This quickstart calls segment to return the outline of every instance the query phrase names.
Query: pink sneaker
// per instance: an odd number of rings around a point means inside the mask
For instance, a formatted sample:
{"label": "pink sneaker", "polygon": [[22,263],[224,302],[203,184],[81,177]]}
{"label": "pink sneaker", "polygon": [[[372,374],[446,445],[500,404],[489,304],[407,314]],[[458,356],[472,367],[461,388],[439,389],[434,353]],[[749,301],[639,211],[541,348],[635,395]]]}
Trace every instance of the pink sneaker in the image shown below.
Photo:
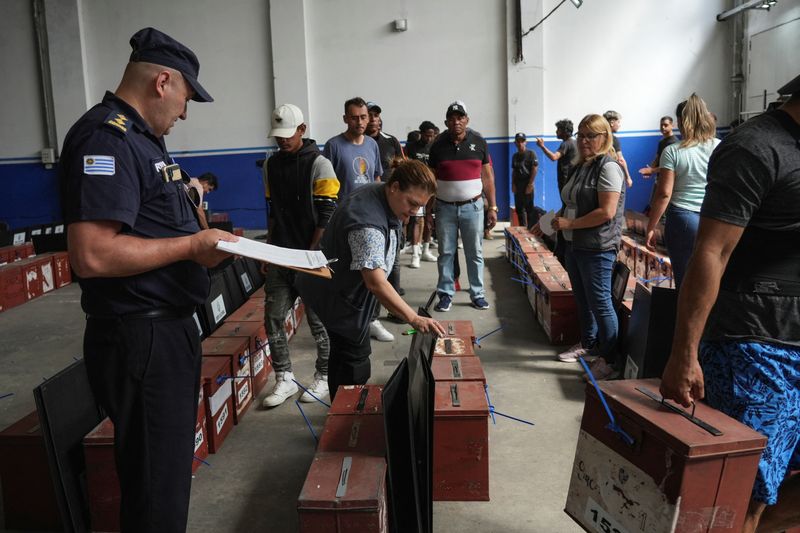
{"label": "pink sneaker", "polygon": [[562,362],[568,363],[577,362],[579,357],[584,357],[587,355],[588,351],[582,347],[581,343],[578,343],[573,346],[567,350],[557,355],[557,359]]}

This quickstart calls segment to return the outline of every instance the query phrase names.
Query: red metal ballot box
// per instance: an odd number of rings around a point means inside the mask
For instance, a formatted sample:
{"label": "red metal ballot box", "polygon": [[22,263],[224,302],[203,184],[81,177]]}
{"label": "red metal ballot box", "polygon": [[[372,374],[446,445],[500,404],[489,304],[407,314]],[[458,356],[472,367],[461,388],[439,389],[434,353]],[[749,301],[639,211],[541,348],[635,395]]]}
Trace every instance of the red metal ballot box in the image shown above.
{"label": "red metal ballot box", "polygon": [[488,422],[489,409],[483,384],[477,381],[465,382],[442,381],[435,384],[433,452],[433,501],[489,501],[489,467]]}
{"label": "red metal ballot box", "polygon": [[36,257],[30,257],[15,263],[21,268],[26,300],[30,300],[43,295],[44,283],[41,263],[37,261]]}
{"label": "red metal ballot box", "polygon": [[259,322],[234,322],[227,319],[210,337],[246,337],[250,339],[249,349],[250,353],[249,361],[252,380],[254,398],[258,395],[267,383],[268,377],[272,370],[271,362],[269,358],[269,346],[263,321]]}
{"label": "red metal ballot box", "polygon": [[37,412],[34,411],[0,432],[0,479],[2,483],[2,492],[5,528],[9,530],[35,530],[58,531],[62,530],[60,515],[48,464],[48,460]]}
{"label": "red metal ballot box", "polygon": [[226,321],[237,322],[264,322],[264,317],[265,299],[250,298],[237,310],[231,314],[226,319]]}
{"label": "red metal ballot box", "polygon": [[[609,418],[594,387],[587,386],[586,400],[565,511],[587,531],[662,532],[688,533],[741,531],[760,457],[767,438],[740,423],[702,403],[698,403],[693,415],[670,402],[660,403],[659,379],[600,382],[600,386],[617,424],[627,436],[608,428]],[[682,414],[667,407],[681,409]]]}
{"label": "red metal ballot box", "polygon": [[340,415],[354,415],[358,414],[367,415],[383,415],[382,398],[383,385],[341,385],[338,390],[337,393],[328,413],[328,417]]}
{"label": "red metal ballot box", "polygon": [[71,283],[71,273],[69,260],[67,252],[52,252],[39,255],[36,257],[44,258],[48,258],[52,260],[52,275],[54,288],[60,288],[70,283]]}
{"label": "red metal ballot box", "polygon": [[213,336],[202,341],[202,348],[203,358],[216,357],[229,361],[231,371],[228,375],[228,382],[232,388],[234,399],[234,410],[233,415],[234,424],[238,424],[253,401],[250,363],[249,361],[250,353],[249,349],[250,343],[249,337],[217,337]]}
{"label": "red metal ballot box", "polygon": [[83,438],[83,446],[86,465],[86,479],[91,529],[97,532],[115,532],[120,531],[119,513],[121,496],[114,455],[114,426],[110,418],[106,418]]}
{"label": "red metal ballot box", "polygon": [[206,414],[204,402],[204,395],[202,385],[198,397],[198,409],[195,428],[194,453],[192,467],[192,472],[195,473],[199,468],[203,461],[208,458],[209,452],[206,418]]}
{"label": "red metal ballot box", "polygon": [[327,417],[318,445],[318,452],[345,452],[351,454],[373,455],[380,457],[384,457],[386,453],[385,432],[383,416],[368,415],[340,415]]}
{"label": "red metal ballot box", "polygon": [[385,533],[389,532],[386,487],[386,461],[381,457],[333,452],[335,453],[317,453],[312,463],[298,499],[299,533]]}
{"label": "red metal ballot box", "polygon": [[474,350],[473,341],[472,337],[449,336],[445,337],[437,338],[433,354],[434,358],[439,357],[451,357],[456,356],[461,357],[477,355]]}
{"label": "red metal ballot box", "polygon": [[224,377],[230,373],[230,362],[224,358],[218,357],[203,357],[201,374],[206,420],[206,434],[210,453],[216,453],[233,427],[233,417],[232,412],[234,408],[232,394],[232,388],[229,383]]}
{"label": "red metal ballot box", "polygon": [[23,271],[21,267],[17,264],[9,264],[0,267],[0,310],[6,310],[24,303],[27,301],[27,295]]}
{"label": "red metal ballot box", "polygon": [[434,381],[476,381],[486,385],[486,379],[479,357],[434,357],[431,364]]}
{"label": "red metal ballot box", "polygon": [[467,320],[441,320],[440,323],[445,330],[447,336],[453,336],[468,337],[473,340],[475,339],[475,332],[471,321]]}
{"label": "red metal ballot box", "polygon": [[550,271],[545,273],[536,273],[533,282],[538,291],[538,298],[536,310],[537,318],[552,344],[571,344],[579,340],[579,324],[577,307],[567,272],[558,273]]}

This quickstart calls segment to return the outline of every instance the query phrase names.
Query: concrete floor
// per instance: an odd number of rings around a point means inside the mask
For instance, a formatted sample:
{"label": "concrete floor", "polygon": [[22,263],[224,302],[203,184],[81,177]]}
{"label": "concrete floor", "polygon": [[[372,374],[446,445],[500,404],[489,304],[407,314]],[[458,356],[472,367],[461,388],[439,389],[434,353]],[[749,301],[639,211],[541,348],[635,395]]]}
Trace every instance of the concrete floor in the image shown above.
{"label": "concrete floor", "polygon": [[[564,364],[553,360],[558,348],[550,345],[534,317],[520,285],[511,279],[515,272],[503,256],[502,230],[496,229],[493,240],[484,241],[485,283],[490,309],[483,312],[470,307],[467,293],[458,293],[451,311],[442,317],[473,320],[478,336],[502,325],[504,329],[484,339],[479,353],[489,384],[492,401],[498,411],[534,422],[533,427],[498,417],[496,425],[490,425],[490,502],[434,502],[434,531],[441,533],[472,531],[476,533],[559,532],[582,531],[563,511],[583,406],[584,389],[577,364]],[[288,402],[269,411],[253,407],[225,441],[222,450],[208,459],[211,466],[201,466],[193,482],[188,531],[208,533],[247,532],[291,533],[297,531],[296,501],[315,450],[315,442],[294,402]],[[84,320],[79,303],[80,291],[76,283],[0,314],[0,395],[13,391],[14,395],[0,401],[0,429],[9,425],[35,408],[31,390],[45,377],[53,375],[80,354]],[[394,343],[373,342],[372,383],[385,383],[398,361],[408,352],[410,337],[399,335],[408,326],[383,322],[396,336]],[[422,263],[420,270],[409,269],[410,255],[402,255],[402,281],[406,299],[414,308],[424,303],[436,285],[436,263]],[[296,379],[305,383],[313,375],[314,345],[305,323],[290,344]],[[316,404],[302,404],[317,434],[323,429],[326,407]],[[274,385],[272,377],[261,397]]]}

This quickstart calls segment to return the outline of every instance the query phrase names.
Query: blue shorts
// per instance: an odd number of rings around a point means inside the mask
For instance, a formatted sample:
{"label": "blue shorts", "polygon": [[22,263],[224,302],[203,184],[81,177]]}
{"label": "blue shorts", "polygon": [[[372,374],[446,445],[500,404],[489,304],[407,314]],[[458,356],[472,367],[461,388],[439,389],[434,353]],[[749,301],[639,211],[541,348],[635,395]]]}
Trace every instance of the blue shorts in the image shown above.
{"label": "blue shorts", "polygon": [[800,349],[779,345],[754,342],[727,342],[703,342],[700,347],[700,361],[704,374],[706,399],[710,405],[768,437],[766,448],[761,457],[752,495],[753,500],[771,505],[777,502],[778,490],[789,471],[800,469]]}

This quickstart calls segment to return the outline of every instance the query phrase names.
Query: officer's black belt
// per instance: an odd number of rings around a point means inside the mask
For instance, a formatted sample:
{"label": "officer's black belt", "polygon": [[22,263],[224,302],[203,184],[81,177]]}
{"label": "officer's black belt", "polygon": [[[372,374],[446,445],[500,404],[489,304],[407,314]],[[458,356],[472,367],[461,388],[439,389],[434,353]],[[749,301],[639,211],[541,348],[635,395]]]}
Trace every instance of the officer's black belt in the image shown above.
{"label": "officer's black belt", "polygon": [[87,319],[115,321],[124,321],[122,322],[137,320],[160,319],[182,319],[190,317],[195,311],[195,307],[178,307],[156,308],[146,311],[125,314],[113,315],[105,315],[87,314]]}
{"label": "officer's black belt", "polygon": [[451,201],[445,201],[437,198],[437,202],[440,202],[448,205],[461,206],[471,203],[473,203],[480,199],[483,196],[480,194],[468,200],[449,202]]}

